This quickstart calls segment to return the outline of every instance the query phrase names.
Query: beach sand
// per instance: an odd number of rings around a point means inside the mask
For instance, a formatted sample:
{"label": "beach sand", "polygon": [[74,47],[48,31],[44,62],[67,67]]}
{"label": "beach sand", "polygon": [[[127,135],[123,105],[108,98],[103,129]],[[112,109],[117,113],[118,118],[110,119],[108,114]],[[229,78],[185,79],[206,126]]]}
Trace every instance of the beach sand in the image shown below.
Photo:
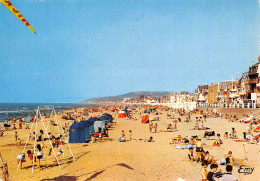
{"label": "beach sand", "polygon": [[[0,137],[0,149],[3,159],[7,160],[9,171],[10,180],[43,180],[52,180],[69,181],[78,180],[82,181],[89,180],[176,180],[180,178],[184,179],[188,181],[201,180],[200,170],[201,168],[201,163],[190,162],[187,155],[189,150],[176,149],[174,145],[170,145],[171,138],[180,135],[183,137],[187,136],[204,135],[204,130],[192,130],[195,124],[195,119],[196,115],[192,115],[192,123],[177,122],[177,132],[165,132],[149,133],[148,124],[141,124],[141,120],[142,116],[136,113],[137,120],[130,120],[115,117],[114,122],[118,123],[109,130],[109,135],[112,141],[100,142],[95,143],[69,144],[72,150],[75,158],[74,162],[67,145],[63,145],[64,156],[59,156],[59,160],[61,165],[62,170],[57,166],[53,166],[54,160],[53,154],[42,159],[40,170],[35,162],[34,173],[32,173],[32,168],[31,163],[26,153],[26,161],[23,165],[24,169],[17,171],[17,155],[22,153],[24,146],[15,146],[14,137],[14,130],[10,131],[6,131],[4,137]],[[234,166],[233,173],[238,180],[249,181],[256,181],[260,179],[260,145],[252,144],[246,144],[235,142],[231,139],[223,139],[224,132],[231,132],[232,127],[236,128],[239,137],[242,137],[248,126],[247,124],[228,122],[227,120],[218,118],[207,118],[207,122],[203,125],[209,127],[217,133],[220,133],[224,143],[219,147],[214,147],[209,143],[213,140],[201,139],[205,144],[204,149],[214,156],[214,161],[223,158],[228,151],[232,151],[236,162],[240,165],[245,165],[249,167],[254,167],[253,173],[246,175],[238,173],[239,166]],[[163,115],[159,115],[161,121],[156,121],[158,125],[158,130],[165,130],[168,124],[173,124],[172,118],[167,120],[167,111],[160,111]],[[129,140],[129,130],[133,131],[133,141],[119,142],[118,139],[123,129],[126,134],[126,139]],[[18,137],[22,138],[22,144],[26,141],[29,131],[25,129],[17,129],[18,133]],[[44,152],[47,153],[50,146],[47,140],[43,144],[48,148],[44,148]],[[33,149],[34,140],[30,140],[29,145],[26,150]],[[155,142],[143,142],[150,137],[153,136]],[[219,168],[225,171],[225,166],[219,166]],[[101,113],[94,113],[90,115],[96,115]],[[179,117],[176,113],[174,117]],[[61,124],[65,124],[64,119]],[[174,114],[169,112],[168,114]]]}

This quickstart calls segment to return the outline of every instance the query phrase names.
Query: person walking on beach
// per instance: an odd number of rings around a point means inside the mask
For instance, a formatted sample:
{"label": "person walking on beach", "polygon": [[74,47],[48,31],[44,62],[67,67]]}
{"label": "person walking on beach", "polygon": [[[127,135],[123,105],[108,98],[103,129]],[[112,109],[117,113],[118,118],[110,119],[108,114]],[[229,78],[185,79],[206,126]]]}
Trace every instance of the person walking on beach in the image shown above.
{"label": "person walking on beach", "polygon": [[132,132],[133,131],[129,130],[129,136],[131,142],[132,140]]}
{"label": "person walking on beach", "polygon": [[15,131],[15,139],[17,142],[18,135],[17,131]]}
{"label": "person walking on beach", "polygon": [[152,121],[149,121],[149,127],[150,133],[152,133],[153,125]]}
{"label": "person walking on beach", "polygon": [[156,122],[154,126],[155,132],[156,134],[158,126]]}

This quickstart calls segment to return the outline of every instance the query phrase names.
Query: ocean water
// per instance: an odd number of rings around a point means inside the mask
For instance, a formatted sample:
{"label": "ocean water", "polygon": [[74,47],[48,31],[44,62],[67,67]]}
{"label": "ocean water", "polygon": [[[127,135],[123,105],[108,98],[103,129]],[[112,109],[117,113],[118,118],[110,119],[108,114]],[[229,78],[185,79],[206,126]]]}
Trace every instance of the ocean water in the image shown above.
{"label": "ocean water", "polygon": [[[72,108],[81,107],[96,106],[94,105],[86,104],[82,104],[64,103],[50,103],[52,104],[44,103],[40,104],[26,103],[0,103],[0,122],[5,122],[9,116],[10,120],[12,120],[14,117],[19,120],[20,116],[24,117],[27,115],[29,116],[35,112],[36,112],[38,106],[47,105],[55,106],[54,107],[57,113],[61,111],[66,110]],[[50,112],[47,110],[43,111],[40,111],[44,114]]]}

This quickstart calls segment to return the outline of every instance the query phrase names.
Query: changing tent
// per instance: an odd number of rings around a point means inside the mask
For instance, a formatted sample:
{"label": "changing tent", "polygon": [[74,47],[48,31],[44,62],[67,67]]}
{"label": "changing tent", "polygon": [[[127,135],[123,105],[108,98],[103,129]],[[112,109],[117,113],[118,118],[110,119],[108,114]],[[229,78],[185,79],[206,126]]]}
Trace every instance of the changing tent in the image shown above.
{"label": "changing tent", "polygon": [[97,132],[101,129],[102,131],[105,127],[105,122],[103,121],[95,121],[94,124],[94,131]]}
{"label": "changing tent", "polygon": [[100,120],[97,118],[90,118],[90,119],[76,123],[73,123],[70,128],[69,144],[70,143],[84,143],[85,141],[85,139],[90,139],[90,136],[89,131],[91,131],[91,133],[94,133],[94,125],[93,127],[94,122]]}
{"label": "changing tent", "polygon": [[83,122],[79,122],[77,123],[73,123],[70,127],[69,143],[84,143],[85,141],[85,137],[84,124]]}
{"label": "changing tent", "polygon": [[100,118],[99,116],[99,120],[107,122],[112,122],[112,116],[110,114],[106,113],[104,113]]}

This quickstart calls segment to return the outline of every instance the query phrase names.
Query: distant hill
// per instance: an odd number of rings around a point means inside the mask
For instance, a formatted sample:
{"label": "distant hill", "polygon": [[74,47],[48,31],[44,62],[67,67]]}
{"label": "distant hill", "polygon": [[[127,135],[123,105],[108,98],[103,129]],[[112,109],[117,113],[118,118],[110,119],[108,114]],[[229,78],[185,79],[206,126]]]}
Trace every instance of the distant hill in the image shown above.
{"label": "distant hill", "polygon": [[122,99],[125,98],[140,97],[140,95],[148,95],[148,94],[155,98],[161,97],[164,96],[168,95],[172,92],[162,91],[140,91],[136,92],[131,92],[124,94],[116,96],[100,97],[90,99],[82,101],[80,102],[83,103],[91,103],[108,102],[118,102]]}

